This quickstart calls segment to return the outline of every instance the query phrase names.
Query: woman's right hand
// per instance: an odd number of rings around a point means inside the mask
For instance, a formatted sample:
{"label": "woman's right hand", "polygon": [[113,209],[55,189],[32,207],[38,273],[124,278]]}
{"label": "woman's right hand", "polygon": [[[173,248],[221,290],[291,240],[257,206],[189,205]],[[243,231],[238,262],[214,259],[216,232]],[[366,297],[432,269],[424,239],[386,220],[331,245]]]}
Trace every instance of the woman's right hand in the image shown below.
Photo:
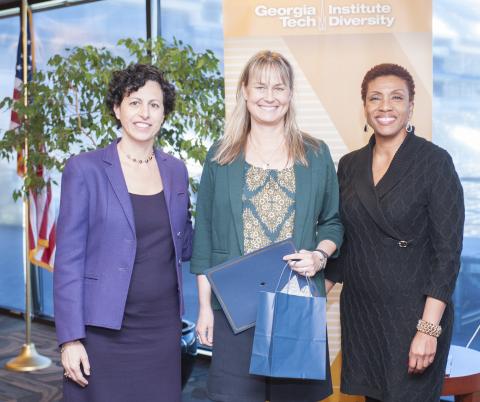
{"label": "woman's right hand", "polygon": [[82,372],[80,364],[82,365],[84,373],[88,376],[90,375],[90,366],[88,356],[85,347],[78,339],[77,341],[67,342],[61,346],[61,361],[65,371],[65,376],[79,385],[83,387],[87,386],[88,382]]}
{"label": "woman's right hand", "polygon": [[205,307],[200,307],[199,312],[196,328],[197,337],[201,344],[208,346],[213,346],[213,332],[214,318],[213,311],[211,306],[203,306]]}

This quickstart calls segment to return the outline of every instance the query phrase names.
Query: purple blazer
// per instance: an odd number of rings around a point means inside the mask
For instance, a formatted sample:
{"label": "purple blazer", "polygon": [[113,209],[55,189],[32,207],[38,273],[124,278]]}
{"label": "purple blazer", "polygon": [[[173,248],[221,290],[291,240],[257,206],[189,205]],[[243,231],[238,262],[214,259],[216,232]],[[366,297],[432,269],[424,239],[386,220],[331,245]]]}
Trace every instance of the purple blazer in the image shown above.
{"label": "purple blazer", "polygon": [[[85,325],[91,325],[120,330],[136,252],[136,237],[133,210],[121,167],[115,141],[105,148],[81,154],[68,159],[62,177],[60,209],[57,226],[57,244],[54,268],[54,305],[57,339],[59,344],[85,337]],[[185,163],[156,148],[155,154],[163,183],[175,253],[181,315],[183,314],[182,279],[181,263],[190,259],[192,232],[188,186],[188,175]]]}

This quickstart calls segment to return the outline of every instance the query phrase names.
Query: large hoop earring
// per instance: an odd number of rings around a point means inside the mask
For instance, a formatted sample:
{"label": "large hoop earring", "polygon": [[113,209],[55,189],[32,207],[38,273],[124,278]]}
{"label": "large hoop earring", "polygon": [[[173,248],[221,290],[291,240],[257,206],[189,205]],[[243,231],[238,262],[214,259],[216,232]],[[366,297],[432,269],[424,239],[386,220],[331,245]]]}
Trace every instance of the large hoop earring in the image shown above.
{"label": "large hoop earring", "polygon": [[407,124],[406,129],[407,133],[410,133],[414,131],[414,127],[411,123],[410,120]]}

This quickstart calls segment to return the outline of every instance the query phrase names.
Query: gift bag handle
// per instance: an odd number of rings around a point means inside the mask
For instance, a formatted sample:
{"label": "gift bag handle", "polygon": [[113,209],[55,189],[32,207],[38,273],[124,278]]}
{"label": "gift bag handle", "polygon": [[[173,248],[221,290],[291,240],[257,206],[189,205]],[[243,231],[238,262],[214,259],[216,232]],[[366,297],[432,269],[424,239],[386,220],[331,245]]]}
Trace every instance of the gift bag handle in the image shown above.
{"label": "gift bag handle", "polygon": [[[310,278],[308,276],[304,277],[306,278],[307,284],[310,290],[312,297],[316,294],[318,295],[318,290],[316,286],[312,286],[312,282]],[[289,266],[288,261],[284,266],[281,273],[276,286],[275,288],[275,292],[278,292],[278,288],[280,285],[281,280],[285,271],[286,267]],[[287,294],[289,294],[290,280],[291,282],[292,275],[294,272],[290,267],[290,272],[287,284]]]}
{"label": "gift bag handle", "polygon": [[[275,288],[275,292],[277,292],[282,278],[286,268],[288,266],[288,262],[286,262],[282,270],[278,280],[277,284]],[[289,282],[291,277],[292,271],[290,268],[291,273],[290,271],[289,279],[288,284]]]}

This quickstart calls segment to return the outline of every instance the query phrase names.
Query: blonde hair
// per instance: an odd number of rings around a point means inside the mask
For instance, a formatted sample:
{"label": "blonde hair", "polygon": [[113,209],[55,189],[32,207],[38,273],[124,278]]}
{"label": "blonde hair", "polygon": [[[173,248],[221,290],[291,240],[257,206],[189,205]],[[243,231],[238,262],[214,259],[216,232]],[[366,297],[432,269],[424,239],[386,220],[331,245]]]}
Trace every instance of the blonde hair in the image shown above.
{"label": "blonde hair", "polygon": [[[266,50],[257,53],[250,58],[243,70],[237,86],[236,97],[236,104],[227,122],[224,135],[220,141],[216,150],[213,160],[221,165],[229,164],[235,160],[245,149],[248,137],[251,127],[251,117],[246,105],[242,92],[242,88],[247,86],[251,77],[271,69],[275,69],[279,74],[282,80],[283,84],[288,86],[292,94],[294,89],[294,77],[293,70],[289,62],[279,53]],[[301,131],[296,123],[295,110],[292,99],[284,119],[285,134],[289,160],[297,161],[306,167],[308,163],[306,156],[306,144],[311,145],[314,149],[318,149],[319,145],[319,141],[313,137]]]}

